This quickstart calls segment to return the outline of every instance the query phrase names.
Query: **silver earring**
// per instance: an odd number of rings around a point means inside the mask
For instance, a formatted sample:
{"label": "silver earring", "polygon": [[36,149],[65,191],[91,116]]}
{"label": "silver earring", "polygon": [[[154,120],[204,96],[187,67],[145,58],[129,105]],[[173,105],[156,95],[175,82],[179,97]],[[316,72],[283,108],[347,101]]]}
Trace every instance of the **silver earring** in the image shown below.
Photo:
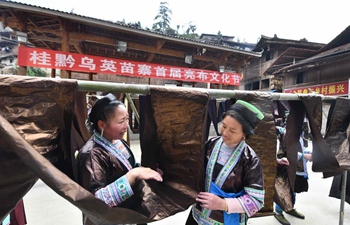
{"label": "silver earring", "polygon": [[104,129],[102,128],[101,132],[100,137],[104,137],[103,136]]}

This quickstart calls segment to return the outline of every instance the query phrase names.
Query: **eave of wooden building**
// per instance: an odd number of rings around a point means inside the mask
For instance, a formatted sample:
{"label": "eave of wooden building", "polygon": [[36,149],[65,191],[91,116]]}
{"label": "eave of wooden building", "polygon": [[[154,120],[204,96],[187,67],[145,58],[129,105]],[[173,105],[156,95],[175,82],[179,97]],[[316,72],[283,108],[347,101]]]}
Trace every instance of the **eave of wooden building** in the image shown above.
{"label": "eave of wooden building", "polygon": [[[113,58],[183,67],[187,67],[217,71],[220,66],[224,66],[229,69],[240,73],[242,67],[252,58],[261,57],[260,53],[243,50],[233,47],[210,43],[205,41],[182,38],[177,36],[169,35],[144,29],[140,29],[118,22],[113,22],[75,14],[32,5],[9,1],[0,0],[0,13],[4,27],[9,27],[15,31],[25,32],[28,36],[28,40],[29,44],[37,48],[56,50],[91,55]],[[116,46],[117,41],[127,42],[127,52],[122,52],[117,51]],[[194,60],[192,64],[186,64],[184,59],[186,54],[192,54]]]}
{"label": "eave of wooden building", "polygon": [[296,40],[278,38],[276,34],[274,37],[268,37],[264,35],[262,35],[260,39],[252,51],[259,52],[263,51],[263,49],[268,48],[269,45],[282,45],[290,47],[307,48],[305,49],[317,50],[321,49],[326,44],[312,42],[308,42],[306,39]]}
{"label": "eave of wooden building", "polygon": [[314,50],[299,48],[289,47],[291,48],[288,48],[280,55],[278,57],[270,66],[265,72],[265,74],[272,74],[276,71],[287,66],[292,65],[302,60],[310,57],[318,53],[318,51]]}
{"label": "eave of wooden building", "polygon": [[287,66],[275,71],[273,74],[278,75],[282,75],[285,73],[289,73],[295,71],[301,70],[301,71],[312,67],[329,64],[342,59],[346,56],[350,56],[350,43],[319,53],[318,54],[303,60],[302,60],[295,64]]}

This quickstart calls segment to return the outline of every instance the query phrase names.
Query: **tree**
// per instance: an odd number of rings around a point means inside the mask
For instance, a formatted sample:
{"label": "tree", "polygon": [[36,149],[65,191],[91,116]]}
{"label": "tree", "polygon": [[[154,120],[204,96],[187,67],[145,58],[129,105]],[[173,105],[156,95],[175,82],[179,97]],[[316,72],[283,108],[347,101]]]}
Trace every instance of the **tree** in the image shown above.
{"label": "tree", "polygon": [[197,28],[196,25],[190,24],[189,28],[192,32],[193,35],[194,33],[195,32]]}
{"label": "tree", "polygon": [[222,34],[220,30],[219,30],[217,34],[217,43],[220,44],[222,39]]}
{"label": "tree", "polygon": [[165,32],[166,34],[173,35],[177,35],[177,34],[176,30],[172,29],[174,28],[168,27]]}
{"label": "tree", "polygon": [[29,76],[42,77],[46,77],[46,75],[47,75],[45,71],[39,68],[29,67],[28,66],[28,70],[27,72]]}
{"label": "tree", "polygon": [[127,25],[135,28],[142,29],[141,22],[139,21],[137,22],[129,22]]}
{"label": "tree", "polygon": [[197,26],[192,24],[192,21],[189,22],[184,25],[182,25],[183,34],[177,34],[180,36],[186,38],[194,39],[198,39],[199,37],[200,36],[196,33],[194,32],[197,30]]}
{"label": "tree", "polygon": [[171,16],[172,12],[170,8],[168,8],[168,3],[166,2],[161,2],[160,4],[159,11],[154,20],[157,21],[157,22],[153,24],[152,29],[156,31],[159,31],[165,33],[167,32],[168,28],[170,28],[170,23],[171,19],[170,14]]}

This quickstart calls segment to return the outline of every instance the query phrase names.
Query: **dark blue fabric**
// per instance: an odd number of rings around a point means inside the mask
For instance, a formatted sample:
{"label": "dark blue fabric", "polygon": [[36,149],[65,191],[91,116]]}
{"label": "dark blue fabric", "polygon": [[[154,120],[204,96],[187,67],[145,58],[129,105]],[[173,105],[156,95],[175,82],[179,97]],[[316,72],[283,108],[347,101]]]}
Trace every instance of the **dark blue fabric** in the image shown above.
{"label": "dark blue fabric", "polygon": [[218,123],[221,122],[223,113],[226,112],[235,101],[234,99],[227,99],[224,101],[220,102],[217,116],[218,120]]}
{"label": "dark blue fabric", "polygon": [[139,129],[139,133],[140,143],[143,143],[143,134],[145,130],[145,114],[146,114],[145,110],[146,100],[146,96],[142,95],[140,95],[139,98]]}
{"label": "dark blue fabric", "polygon": [[217,135],[218,136],[219,136],[218,127],[218,121],[217,112],[216,99],[209,99],[208,104],[207,114],[206,132],[206,140],[208,139],[210,131],[211,122],[212,122]]}
{"label": "dark blue fabric", "polygon": [[[246,192],[243,190],[238,193],[227,193],[222,190],[213,182],[211,184],[210,193],[212,193],[223,198],[235,198],[241,196]],[[238,213],[233,213],[229,214],[225,212],[223,212],[224,214],[224,225],[239,225],[240,219],[240,214]]]}

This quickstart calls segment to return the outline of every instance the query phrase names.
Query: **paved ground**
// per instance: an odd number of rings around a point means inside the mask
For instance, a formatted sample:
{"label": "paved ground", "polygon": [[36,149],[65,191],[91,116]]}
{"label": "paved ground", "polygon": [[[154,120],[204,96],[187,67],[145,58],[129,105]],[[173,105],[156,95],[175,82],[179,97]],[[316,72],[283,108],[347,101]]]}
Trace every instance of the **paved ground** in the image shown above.
{"label": "paved ground", "polygon": [[[310,172],[309,187],[309,192],[298,194],[296,200],[296,208],[306,216],[305,220],[298,219],[288,215],[285,217],[294,225],[346,225],[350,224],[350,206],[345,202],[344,219],[342,224],[340,222],[340,200],[328,196],[332,181],[332,178],[322,179],[322,173],[316,173]],[[61,197],[49,188],[40,179],[24,198],[24,203],[26,211],[28,225],[77,225],[81,224],[81,211]],[[163,220],[151,223],[155,225],[184,225],[189,211],[188,210]],[[280,225],[273,216],[265,216],[267,217],[253,218],[248,221],[248,225]],[[139,152],[139,141],[131,141],[131,147],[136,153],[136,157],[140,157]],[[311,165],[309,162],[309,167],[311,172]]]}

